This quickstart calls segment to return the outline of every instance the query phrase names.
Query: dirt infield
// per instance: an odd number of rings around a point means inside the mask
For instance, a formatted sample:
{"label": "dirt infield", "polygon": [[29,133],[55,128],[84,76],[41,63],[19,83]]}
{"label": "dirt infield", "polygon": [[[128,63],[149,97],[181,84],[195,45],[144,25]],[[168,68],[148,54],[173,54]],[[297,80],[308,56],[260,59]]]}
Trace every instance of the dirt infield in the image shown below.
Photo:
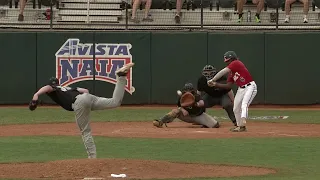
{"label": "dirt infield", "polygon": [[48,178],[57,180],[58,179],[82,179],[87,178],[111,179],[111,174],[125,174],[130,179],[148,179],[152,178],[163,179],[168,178],[213,177],[229,177],[253,175],[262,175],[276,173],[276,170],[254,167],[247,167],[219,165],[199,164],[185,164],[162,161],[139,160],[119,159],[81,159],[79,160],[70,160],[56,161],[44,163],[34,163],[12,164],[0,164],[1,174],[0,172],[0,177],[25,178],[39,179]]}
{"label": "dirt infield", "polygon": [[[296,110],[320,110],[320,104],[310,105],[261,105],[255,104],[257,105],[250,105],[250,109],[273,109],[282,110],[280,109],[287,110],[291,110],[289,109]],[[151,105],[142,105],[138,104],[140,105],[120,105],[122,106],[117,108],[129,109],[133,109],[140,108],[149,109],[158,108],[156,109],[163,108],[168,108],[177,107],[174,105],[162,105],[164,104],[158,105],[157,104]],[[24,108],[28,108],[28,104],[23,104],[25,105],[0,105],[0,108],[8,108],[6,107],[15,108],[19,108],[23,107]],[[44,105],[40,104],[39,107],[60,108],[62,107],[55,105],[47,105],[49,104]],[[218,105],[216,106],[214,106],[213,109],[221,109],[222,107]]]}
{"label": "dirt infield", "polygon": [[[232,126],[232,124],[228,122],[222,122],[220,128],[200,128],[200,126],[181,122],[175,122],[167,124],[169,127],[158,128],[154,127],[151,122],[99,122],[91,123],[93,136],[123,137],[155,138],[186,138],[190,139],[207,138],[218,138],[261,137],[320,137],[320,124],[297,124],[279,123],[257,122],[248,122],[247,124],[248,132],[238,133],[230,132],[229,130]],[[59,124],[45,124],[23,125],[8,125],[0,126],[0,136],[28,136],[51,135],[67,135],[65,136],[81,135],[75,123],[61,123]]]}
{"label": "dirt infield", "polygon": [[[229,177],[259,175],[263,175],[273,173],[277,170],[254,167],[250,167],[201,164],[187,164],[159,161],[119,159],[81,159],[79,160],[67,160],[42,163],[20,163],[0,164],[0,178],[23,178],[42,179],[46,178],[51,179],[83,179],[87,177],[99,179],[111,179],[110,174],[127,174],[126,179],[146,179],[155,178],[159,179],[172,178],[214,177]],[[228,131],[233,125],[228,122],[222,122],[219,129],[200,128],[200,126],[177,121],[178,122],[168,123],[168,127],[160,128],[153,127],[152,122],[97,122],[91,123],[93,136],[144,138],[181,138],[185,139],[214,138],[235,138],[258,137],[320,137],[320,124],[297,124],[279,123],[255,122],[247,121],[248,132],[236,133]],[[19,136],[33,136],[50,135],[73,136],[80,136],[80,133],[75,123],[62,123],[58,124],[10,125],[0,126],[0,137]]]}

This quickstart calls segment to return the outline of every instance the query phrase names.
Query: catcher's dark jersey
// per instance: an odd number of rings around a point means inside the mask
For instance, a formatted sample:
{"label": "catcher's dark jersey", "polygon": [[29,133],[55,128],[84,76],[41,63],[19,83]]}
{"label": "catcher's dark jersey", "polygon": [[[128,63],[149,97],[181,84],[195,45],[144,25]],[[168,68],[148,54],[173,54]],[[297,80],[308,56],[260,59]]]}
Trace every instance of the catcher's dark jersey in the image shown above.
{"label": "catcher's dark jersey", "polygon": [[[202,107],[192,106],[194,107],[184,108],[187,112],[188,110],[189,115],[192,116],[198,116],[205,112],[205,108],[203,107]],[[200,95],[196,94],[195,97],[195,101],[197,102],[201,100],[201,99]],[[178,98],[178,102],[177,103],[178,107],[181,107],[180,100],[180,98]]]}
{"label": "catcher's dark jersey", "polygon": [[[205,76],[201,76],[198,80],[198,82],[197,87],[198,91],[202,91],[208,94],[212,97],[220,97],[229,92],[232,89],[226,89],[213,87],[209,87],[207,83],[207,80]],[[225,76],[223,76],[216,82],[225,83],[226,83],[227,79]]]}
{"label": "catcher's dark jersey", "polygon": [[76,98],[77,95],[82,94],[75,88],[68,87],[54,86],[50,86],[55,90],[47,94],[51,99],[59,105],[66,110],[71,111],[73,111],[72,104],[73,103],[75,102]]}

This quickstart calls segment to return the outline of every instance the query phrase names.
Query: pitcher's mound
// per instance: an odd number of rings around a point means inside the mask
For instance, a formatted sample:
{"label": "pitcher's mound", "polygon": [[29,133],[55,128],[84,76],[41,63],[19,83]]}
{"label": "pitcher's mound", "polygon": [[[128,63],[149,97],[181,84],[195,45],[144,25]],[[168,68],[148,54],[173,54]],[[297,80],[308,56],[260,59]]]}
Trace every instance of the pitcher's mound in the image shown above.
{"label": "pitcher's mound", "polygon": [[34,179],[39,178],[62,179],[110,179],[112,174],[126,174],[126,179],[130,179],[132,178],[139,179],[160,178],[158,179],[173,178],[182,178],[205,177],[227,177],[240,176],[263,175],[277,172],[275,170],[255,167],[247,167],[223,165],[195,164],[190,164],[176,163],[164,161],[137,160],[123,159],[81,159],[79,160],[71,160],[55,161],[43,163],[20,163],[0,164],[0,178],[30,178]]}

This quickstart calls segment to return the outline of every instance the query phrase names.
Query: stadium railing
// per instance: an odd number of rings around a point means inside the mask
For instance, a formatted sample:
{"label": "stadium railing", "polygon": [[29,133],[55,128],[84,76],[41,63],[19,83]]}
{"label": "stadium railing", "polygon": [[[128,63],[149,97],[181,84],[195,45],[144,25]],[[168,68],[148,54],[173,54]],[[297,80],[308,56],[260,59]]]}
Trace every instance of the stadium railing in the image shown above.
{"label": "stadium railing", "polygon": [[[265,0],[263,9],[260,15],[261,21],[260,23],[255,22],[254,17],[256,10],[256,6],[250,0],[244,5],[243,12],[243,20],[241,23],[237,22],[238,17],[236,0],[183,0],[182,13],[180,24],[175,22],[176,4],[176,0],[153,0],[149,14],[153,21],[149,22],[140,21],[139,23],[131,22],[130,20],[132,12],[132,1],[128,0],[35,0],[27,1],[26,6],[23,13],[24,17],[24,21],[18,21],[20,6],[18,0],[0,0],[0,26],[3,30],[4,28],[39,29],[59,29],[88,30],[94,29],[101,30],[161,30],[165,29],[168,30],[183,29],[187,30],[196,29],[219,30],[223,29],[238,30],[258,30],[262,29],[269,30],[278,30],[283,29],[304,30],[309,29],[316,30],[320,30],[320,10],[316,7],[320,7],[320,0],[310,0],[308,16],[308,23],[303,23],[303,8],[301,3],[295,3],[291,6],[290,19],[290,23],[284,23],[285,16],[284,0]],[[145,1],[137,9],[137,18],[142,20],[145,9]]]}

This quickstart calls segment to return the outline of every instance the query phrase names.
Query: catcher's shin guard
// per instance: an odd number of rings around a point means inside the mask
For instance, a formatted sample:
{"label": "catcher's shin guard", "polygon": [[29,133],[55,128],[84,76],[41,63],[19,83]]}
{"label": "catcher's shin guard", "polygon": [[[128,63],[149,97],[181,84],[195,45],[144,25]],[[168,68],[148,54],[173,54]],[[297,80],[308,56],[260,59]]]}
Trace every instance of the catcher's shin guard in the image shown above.
{"label": "catcher's shin guard", "polygon": [[171,122],[180,115],[181,111],[180,109],[173,109],[172,111],[168,113],[158,120],[159,119],[155,119],[153,122],[153,125],[160,128],[163,126],[164,123],[166,127],[167,127],[166,123],[170,123]]}
{"label": "catcher's shin guard", "polygon": [[[159,128],[161,128],[163,125],[164,123],[160,120],[156,119],[153,121],[153,125]],[[165,123],[165,125],[166,125],[166,124]]]}

